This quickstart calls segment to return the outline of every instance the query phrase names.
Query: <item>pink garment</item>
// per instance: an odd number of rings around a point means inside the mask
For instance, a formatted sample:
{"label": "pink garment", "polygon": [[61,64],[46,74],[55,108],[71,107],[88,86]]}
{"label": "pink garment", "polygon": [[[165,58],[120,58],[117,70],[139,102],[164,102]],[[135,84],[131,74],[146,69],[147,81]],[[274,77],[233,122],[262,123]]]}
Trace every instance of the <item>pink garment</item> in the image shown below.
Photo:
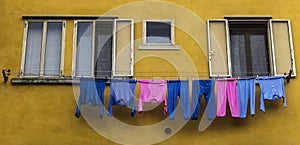
{"label": "pink garment", "polygon": [[228,96],[228,100],[232,117],[240,117],[240,113],[239,108],[237,90],[236,84],[236,80],[235,78],[232,78],[228,79],[216,80],[217,94],[217,115],[218,117],[222,117],[226,116],[226,101]]}
{"label": "pink garment", "polygon": [[138,111],[141,112],[143,111],[143,102],[152,103],[159,103],[163,102],[164,104],[164,114],[168,113],[167,112],[167,108],[166,93],[166,81],[164,80],[140,80],[138,81],[140,88],[140,98],[138,107]]}

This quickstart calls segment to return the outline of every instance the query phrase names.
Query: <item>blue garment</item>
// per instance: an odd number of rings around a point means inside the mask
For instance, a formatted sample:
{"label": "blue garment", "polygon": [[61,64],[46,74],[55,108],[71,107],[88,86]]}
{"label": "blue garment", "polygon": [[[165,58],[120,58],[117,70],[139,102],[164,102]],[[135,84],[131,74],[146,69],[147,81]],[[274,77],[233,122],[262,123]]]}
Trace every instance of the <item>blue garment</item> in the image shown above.
{"label": "blue garment", "polygon": [[183,81],[177,80],[171,80],[167,82],[168,84],[168,109],[169,119],[174,120],[175,118],[175,112],[177,101],[177,97],[179,96],[182,109],[184,117],[186,120],[190,118],[190,110],[189,91],[189,84],[188,80],[181,80]]}
{"label": "blue garment", "polygon": [[239,79],[237,80],[238,96],[239,106],[240,114],[240,118],[246,118],[248,102],[249,98],[250,100],[250,109],[251,115],[254,115],[255,113],[255,79],[253,78],[249,78],[247,79]]}
{"label": "blue garment", "polygon": [[191,119],[193,120],[197,120],[198,118],[199,111],[200,107],[200,102],[203,95],[204,95],[206,101],[206,105],[208,118],[209,120],[213,120],[215,117],[215,101],[214,84],[215,84],[213,80],[193,80],[192,85],[193,85],[192,92],[192,105],[193,113]]}
{"label": "blue garment", "polygon": [[111,116],[112,116],[112,106],[115,105],[126,106],[131,107],[132,111],[131,112],[131,116],[134,116],[136,112],[136,107],[134,94],[137,81],[133,80],[119,80],[115,79],[110,81],[110,99],[108,109],[108,115]]}
{"label": "blue garment", "polygon": [[283,98],[284,107],[286,107],[286,98],[284,88],[284,80],[283,76],[274,76],[270,77],[262,77],[258,78],[258,82],[260,86],[261,93],[260,100],[260,110],[264,112],[265,112],[264,100],[275,100],[281,98]]}
{"label": "blue garment", "polygon": [[81,112],[80,113],[81,106],[86,104],[90,106],[100,106],[100,117],[102,117],[104,113],[104,92],[106,84],[106,80],[102,79],[86,78],[81,78],[80,81],[80,94],[77,107],[76,110],[75,116],[80,118]]}

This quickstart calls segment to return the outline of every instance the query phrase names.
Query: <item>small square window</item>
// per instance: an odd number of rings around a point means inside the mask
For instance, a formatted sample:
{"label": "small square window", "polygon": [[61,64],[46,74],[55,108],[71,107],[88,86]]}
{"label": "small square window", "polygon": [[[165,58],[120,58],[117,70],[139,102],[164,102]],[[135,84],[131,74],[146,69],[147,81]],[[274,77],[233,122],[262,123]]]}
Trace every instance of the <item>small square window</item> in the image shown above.
{"label": "small square window", "polygon": [[173,26],[174,21],[170,20],[147,20],[143,22],[144,26],[144,30],[143,32],[144,38],[144,44],[174,44],[174,24]]}
{"label": "small square window", "polygon": [[146,43],[171,43],[171,22],[146,22]]}

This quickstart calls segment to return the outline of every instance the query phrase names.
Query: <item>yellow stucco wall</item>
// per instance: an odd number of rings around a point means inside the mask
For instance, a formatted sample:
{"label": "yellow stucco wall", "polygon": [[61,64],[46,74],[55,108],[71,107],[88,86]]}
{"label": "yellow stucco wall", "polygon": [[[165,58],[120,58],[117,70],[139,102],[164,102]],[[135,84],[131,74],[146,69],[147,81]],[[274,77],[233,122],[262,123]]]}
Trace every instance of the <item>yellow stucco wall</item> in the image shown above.
{"label": "yellow stucco wall", "polygon": [[[0,81],[0,144],[110,144],[114,143],[97,134],[85,121],[81,116],[78,120],[74,115],[76,103],[74,98],[72,86],[64,85],[11,85],[10,81],[4,84],[1,76]],[[229,117],[229,112],[225,118],[217,118],[208,129],[203,132],[197,130],[200,120],[190,121],[175,135],[160,144],[300,144],[300,104],[299,92],[300,84],[298,76],[285,86],[288,107],[284,109],[281,100],[266,103],[266,113],[262,113],[258,109],[259,102],[256,98],[256,116],[245,119],[236,119]],[[37,0],[0,0],[0,69],[6,69],[10,68],[13,72],[10,78],[17,77],[20,66],[22,50],[23,25],[22,15],[57,15],[61,16],[68,15],[101,15],[119,6],[134,1],[128,0],[49,0],[45,1]],[[268,15],[279,19],[291,19],[297,69],[300,69],[300,60],[299,53],[300,43],[296,40],[300,39],[300,2],[296,0],[285,1],[279,0],[228,0],[224,1],[216,0],[175,0],[170,2],[186,8],[204,20],[222,18],[228,15],[264,16]],[[141,51],[135,48],[136,55],[142,55],[146,53],[157,53],[165,55],[180,56],[184,51],[195,65],[198,72],[208,72],[208,66],[206,54],[190,36],[184,30],[176,29],[176,44],[180,45],[182,49],[178,51]],[[136,59],[135,72],[150,71],[154,68],[163,71],[175,72],[176,68],[168,61],[157,57]],[[116,114],[116,118],[130,124],[139,125],[151,124],[167,117],[157,112],[161,112],[161,105],[151,113],[139,115],[133,119],[123,114],[129,114],[128,110],[120,110],[120,113]],[[65,74],[70,76],[72,64],[73,20],[67,20],[65,58]],[[135,39],[140,39],[142,35],[142,25],[138,22],[135,26]],[[206,29],[200,34],[192,34],[206,37]],[[105,92],[105,98],[109,97],[108,88]],[[205,106],[202,101],[201,115]],[[140,8],[147,10],[147,4]],[[206,38],[198,41],[206,42]],[[147,17],[152,17],[150,12]],[[202,47],[207,47],[205,42]],[[144,76],[137,76],[138,79]]]}

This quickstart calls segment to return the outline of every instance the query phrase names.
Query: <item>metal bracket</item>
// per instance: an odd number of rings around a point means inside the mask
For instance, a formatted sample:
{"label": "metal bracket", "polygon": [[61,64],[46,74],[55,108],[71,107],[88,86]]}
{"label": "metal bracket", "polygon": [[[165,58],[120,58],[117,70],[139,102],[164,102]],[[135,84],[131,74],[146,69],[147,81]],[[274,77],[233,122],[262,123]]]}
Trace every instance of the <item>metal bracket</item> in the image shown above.
{"label": "metal bracket", "polygon": [[4,79],[4,83],[6,83],[8,79],[8,75],[9,77],[10,75],[11,70],[9,69],[5,70],[2,70],[2,74]]}

